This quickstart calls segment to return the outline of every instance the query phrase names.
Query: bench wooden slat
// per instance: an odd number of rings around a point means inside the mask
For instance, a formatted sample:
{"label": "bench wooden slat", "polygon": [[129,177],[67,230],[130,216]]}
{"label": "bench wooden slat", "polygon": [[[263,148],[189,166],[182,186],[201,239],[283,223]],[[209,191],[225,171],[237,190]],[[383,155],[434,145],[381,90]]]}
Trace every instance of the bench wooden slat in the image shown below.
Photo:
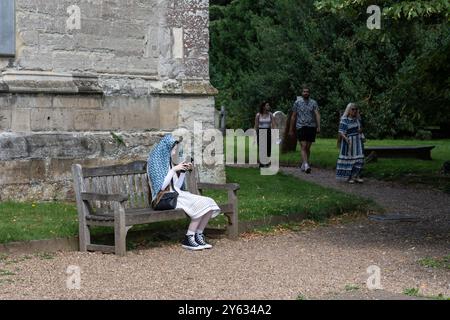
{"label": "bench wooden slat", "polygon": [[[107,193],[111,193],[114,194],[113,188],[114,182],[113,176],[108,176],[103,178],[104,182],[106,185],[106,187]],[[112,209],[112,204],[110,203],[109,202],[108,207]]]}
{"label": "bench wooden slat", "polygon": [[135,174],[134,177],[134,184],[136,192],[136,197],[137,197],[136,201],[137,205],[136,207],[140,208],[144,208],[145,206],[144,202],[144,198],[142,190],[141,174]]}
{"label": "bench wooden slat", "polygon": [[[125,217],[127,226],[137,224],[142,224],[156,222],[167,221],[179,219],[185,219],[186,215],[184,211],[180,209],[176,210],[156,211],[150,208],[141,208],[139,209],[129,209],[125,211]],[[114,214],[110,212],[105,214],[99,215],[90,215],[86,217],[88,224],[95,223],[101,225],[112,225],[114,222]]]}
{"label": "bench wooden slat", "polygon": [[[103,193],[107,194],[108,192],[108,190],[107,177],[98,177],[100,186],[101,193]],[[111,210],[111,203],[107,201],[103,201],[102,206],[103,207],[109,209],[107,210]]]}
{"label": "bench wooden slat", "polygon": [[140,174],[134,174],[133,176],[132,174],[133,182],[132,180],[134,191],[135,189],[135,207],[138,208],[142,208],[143,206],[141,205],[140,188],[140,183],[138,180],[138,175]]}
{"label": "bench wooden slat", "polygon": [[112,188],[112,192],[115,193],[120,193],[120,190],[118,182],[118,176],[112,176],[111,178]]}
{"label": "bench wooden slat", "polygon": [[[141,220],[145,219],[151,222],[164,221],[170,220],[177,217],[182,217],[186,218],[184,211],[179,209],[175,210],[159,211],[154,210],[151,208],[135,208],[125,210],[127,222],[131,220]],[[114,213],[110,211],[97,215],[91,215],[87,216],[87,220],[94,221],[114,221]],[[224,213],[228,213],[233,212],[233,204],[219,204],[220,209]],[[148,216],[150,217],[142,218],[144,216]]]}
{"label": "bench wooden slat", "polygon": [[129,191],[130,199],[130,207],[132,208],[136,208],[135,190],[134,185],[134,180],[132,175],[129,175],[127,176],[128,180]]}
{"label": "bench wooden slat", "polygon": [[86,192],[92,192],[91,187],[91,183],[90,178],[83,178],[83,182],[85,186]]}
{"label": "bench wooden slat", "polygon": [[[117,191],[115,192],[122,194],[128,194],[126,189],[124,185],[123,184],[122,176],[114,176],[114,184]],[[128,208],[129,206],[129,200],[123,203],[123,204],[125,208]]]}
{"label": "bench wooden slat", "polygon": [[86,220],[86,224],[89,226],[100,227],[114,227],[114,220],[99,221],[95,220]]}
{"label": "bench wooden slat", "polygon": [[132,214],[126,215],[126,225],[129,226],[129,225],[142,224],[158,222],[169,221],[175,220],[186,219],[187,217],[183,210],[172,210],[170,211],[157,211],[151,214]]}
{"label": "bench wooden slat", "polygon": [[[125,212],[126,216],[139,215],[157,215],[163,213],[171,214],[175,214],[180,212],[184,212],[184,211],[180,209],[170,210],[159,211],[151,208],[132,208],[125,210]],[[107,219],[108,217],[112,219],[114,218],[114,212],[112,211],[108,211],[99,216],[99,219]],[[87,216],[90,218],[95,217],[95,215],[91,216]]]}
{"label": "bench wooden slat", "polygon": [[[129,194],[127,188],[125,180],[126,176],[120,175],[121,176],[116,176],[118,187],[120,191],[120,193],[125,194]],[[130,207],[129,201],[128,201],[124,203],[124,206],[126,209]]]}
{"label": "bench wooden slat", "polygon": [[82,200],[93,201],[97,200],[100,201],[107,201],[105,202],[117,201],[122,202],[127,200],[129,196],[122,194],[116,194],[110,193],[106,194],[92,193],[81,193],[81,198]]}
{"label": "bench wooden slat", "polygon": [[132,192],[132,190],[130,185],[129,176],[124,174],[123,179],[127,194],[130,195],[130,200],[128,202],[128,208],[133,208],[133,203],[131,198]]}
{"label": "bench wooden slat", "polygon": [[142,173],[146,173],[146,161],[136,161],[131,163],[123,165],[117,165],[104,167],[88,168],[83,168],[83,177],[98,177],[107,176],[137,174]]}
{"label": "bench wooden slat", "polygon": [[[96,177],[93,179],[94,183],[94,192],[99,193],[103,193],[101,185],[101,182],[99,177]],[[101,201],[96,202],[98,208],[104,208],[104,205],[102,201]]]}
{"label": "bench wooden slat", "polygon": [[[92,192],[99,193],[101,193],[101,190],[99,184],[99,179],[97,177],[93,177],[92,180]],[[94,203],[94,207],[97,208],[101,208],[102,206],[102,205],[101,201],[95,201]]]}
{"label": "bench wooden slat", "polygon": [[90,251],[98,251],[106,253],[115,253],[115,247],[113,246],[101,245],[89,244],[91,245],[87,245],[87,250]]}
{"label": "bench wooden slat", "polygon": [[144,207],[146,208],[150,207],[149,198],[149,187],[147,178],[147,174],[142,174],[141,176],[141,180],[143,193]]}
{"label": "bench wooden slat", "polygon": [[110,193],[115,193],[114,188],[114,176],[107,176],[105,180],[107,188],[107,192]]}

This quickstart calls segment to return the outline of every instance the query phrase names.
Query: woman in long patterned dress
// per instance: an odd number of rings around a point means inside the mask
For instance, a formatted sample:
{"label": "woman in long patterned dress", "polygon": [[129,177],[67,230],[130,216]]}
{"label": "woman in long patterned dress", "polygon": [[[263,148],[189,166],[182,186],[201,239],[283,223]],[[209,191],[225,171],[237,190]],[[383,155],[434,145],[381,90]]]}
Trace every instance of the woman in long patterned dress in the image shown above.
{"label": "woman in long patterned dress", "polygon": [[176,209],[182,209],[190,217],[191,222],[184,240],[182,243],[182,247],[189,250],[199,250],[213,248],[206,241],[203,233],[210,219],[218,216],[221,212],[220,208],[214,200],[208,197],[193,194],[185,190],[185,171],[192,170],[193,164],[191,163],[183,162],[178,165],[174,164],[180,160],[177,159],[179,143],[171,134],[165,136],[152,150],[149,155],[147,170],[152,193],[152,205],[161,192],[167,190],[178,192]]}
{"label": "woman in long patterned dress", "polygon": [[336,177],[339,180],[346,181],[352,184],[356,182],[361,183],[364,181],[360,177],[364,164],[364,149],[362,144],[361,127],[358,117],[358,108],[354,103],[350,103],[347,107],[342,118],[341,119],[339,128],[340,146],[340,154],[337,162]]}

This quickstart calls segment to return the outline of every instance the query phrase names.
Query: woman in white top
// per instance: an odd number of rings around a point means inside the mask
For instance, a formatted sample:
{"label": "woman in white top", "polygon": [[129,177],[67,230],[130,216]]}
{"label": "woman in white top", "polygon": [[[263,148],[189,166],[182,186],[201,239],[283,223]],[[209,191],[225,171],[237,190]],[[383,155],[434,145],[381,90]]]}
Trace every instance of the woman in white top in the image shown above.
{"label": "woman in white top", "polygon": [[174,139],[170,134],[164,137],[153,149],[150,153],[148,160],[148,166],[147,170],[152,192],[152,204],[155,205],[155,201],[160,193],[169,189],[172,191],[178,191],[178,195],[176,208],[184,210],[191,219],[187,234],[182,244],[183,248],[191,250],[199,250],[213,248],[210,244],[206,243],[203,233],[210,219],[218,216],[221,212],[216,202],[211,198],[193,194],[185,190],[185,172],[193,169],[193,164],[185,162],[175,165],[177,160],[179,142]]}
{"label": "woman in white top", "polygon": [[[258,162],[260,167],[268,167],[271,163],[266,163],[262,164],[261,161],[263,159],[270,158],[271,156],[272,138],[271,133],[271,129],[275,128],[275,124],[273,115],[270,111],[270,105],[268,102],[264,102],[260,105],[260,109],[256,116],[255,121],[255,128],[257,136],[257,141],[259,158]],[[263,136],[263,131],[267,132],[266,133],[266,139],[262,140],[261,139]],[[266,154],[263,153],[266,149]]]}

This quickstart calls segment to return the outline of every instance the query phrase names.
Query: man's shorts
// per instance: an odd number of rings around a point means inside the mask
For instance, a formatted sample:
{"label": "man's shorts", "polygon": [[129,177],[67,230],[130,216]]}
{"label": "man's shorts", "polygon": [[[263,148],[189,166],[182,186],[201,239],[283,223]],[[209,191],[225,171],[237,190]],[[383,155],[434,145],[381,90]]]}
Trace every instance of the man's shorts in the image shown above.
{"label": "man's shorts", "polygon": [[316,127],[302,127],[299,129],[297,129],[297,137],[300,142],[315,142],[316,139],[317,129]]}

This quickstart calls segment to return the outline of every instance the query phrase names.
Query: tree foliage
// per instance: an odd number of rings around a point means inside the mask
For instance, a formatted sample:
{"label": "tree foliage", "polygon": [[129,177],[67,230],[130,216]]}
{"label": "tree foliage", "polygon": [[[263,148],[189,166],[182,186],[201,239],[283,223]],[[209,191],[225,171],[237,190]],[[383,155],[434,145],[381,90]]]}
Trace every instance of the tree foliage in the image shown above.
{"label": "tree foliage", "polygon": [[[319,101],[323,118],[323,132],[334,137],[340,115],[349,101],[357,102],[362,108],[369,136],[377,137],[411,135],[422,125],[449,125],[450,99],[449,59],[450,49],[450,34],[447,15],[441,7],[434,6],[433,14],[425,14],[415,7],[422,14],[414,17],[403,14],[405,6],[409,3],[429,2],[434,4],[441,1],[400,1],[402,15],[398,16],[385,15],[382,30],[369,30],[366,26],[367,15],[365,6],[368,2],[360,0],[326,0],[322,1],[304,0],[236,0],[220,5],[211,5],[211,80],[220,91],[216,104],[227,106],[229,113],[229,126],[247,128],[251,126],[260,101],[267,100],[278,110],[288,111],[299,94],[301,86],[305,83],[311,88],[313,98]],[[387,10],[396,10],[397,1],[385,1]]]}
{"label": "tree foliage", "polygon": [[408,1],[385,1],[363,0],[319,0],[315,2],[316,9],[328,11],[332,13],[336,13],[344,11],[360,12],[360,8],[365,8],[371,5],[383,5],[383,15],[395,19],[405,19],[409,20],[417,18],[444,17],[448,19],[450,16],[450,2],[447,0],[430,0]]}

